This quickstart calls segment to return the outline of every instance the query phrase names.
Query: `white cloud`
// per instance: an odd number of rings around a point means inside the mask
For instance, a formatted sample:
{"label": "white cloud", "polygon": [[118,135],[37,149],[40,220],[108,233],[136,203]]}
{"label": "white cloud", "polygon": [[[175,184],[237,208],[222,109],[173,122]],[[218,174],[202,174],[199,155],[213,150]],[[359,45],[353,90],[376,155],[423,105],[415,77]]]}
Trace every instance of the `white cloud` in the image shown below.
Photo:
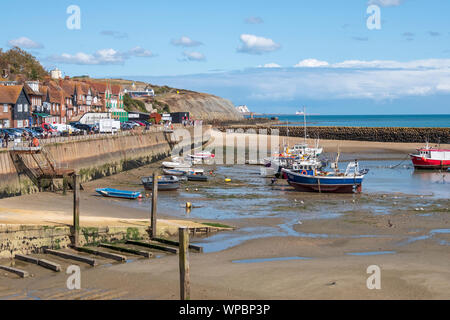
{"label": "white cloud", "polygon": [[260,65],[259,64],[258,68],[280,68],[282,67],[278,64],[274,63],[266,63],[268,64]]}
{"label": "white cloud", "polygon": [[174,39],[170,42],[175,46],[190,47],[192,47],[199,46],[203,44],[202,42],[194,40],[186,36],[183,36],[179,39]]}
{"label": "white cloud", "polygon": [[251,54],[255,54],[259,55],[260,54],[272,52],[282,47],[271,39],[248,34],[243,34],[239,37],[242,43],[241,46],[237,50],[238,52]]}
{"label": "white cloud", "polygon": [[205,61],[206,59],[205,55],[199,52],[185,52],[187,51],[183,52],[183,56],[185,57],[185,60],[190,61]]}
{"label": "white cloud", "polygon": [[126,60],[132,57],[154,57],[155,55],[150,51],[142,48],[138,46],[126,52],[121,52],[111,48],[107,49],[103,49],[99,50],[92,54],[81,52],[73,54],[64,53],[60,55],[53,55],[47,58],[47,60],[58,63],[70,64],[87,65],[105,65],[124,64]]}
{"label": "white cloud", "polygon": [[26,37],[21,37],[19,38],[8,41],[8,45],[11,47],[19,47],[23,49],[41,49],[45,47],[40,43],[34,41]]}
{"label": "white cloud", "polygon": [[335,68],[355,68],[364,69],[368,68],[383,69],[435,69],[450,68],[450,59],[426,59],[422,60],[415,60],[407,62],[401,62],[390,60],[375,60],[369,61],[353,60],[349,60],[342,62],[333,64],[332,67]]}
{"label": "white cloud", "polygon": [[139,46],[136,47],[128,51],[129,55],[139,57],[152,57],[156,56],[151,52],[153,51],[147,50]]}
{"label": "white cloud", "polygon": [[295,68],[310,67],[325,67],[329,66],[329,63],[325,61],[321,61],[316,59],[305,59],[294,65]]}
{"label": "white cloud", "polygon": [[264,23],[263,19],[260,17],[250,17],[245,20],[245,22],[248,24],[260,24]]}
{"label": "white cloud", "polygon": [[378,5],[383,7],[387,7],[398,6],[404,1],[402,0],[369,0],[368,4],[371,5]]}
{"label": "white cloud", "polygon": [[105,30],[100,33],[100,34],[106,36],[110,36],[116,39],[124,39],[128,38],[128,34],[122,32],[109,30]]}
{"label": "white cloud", "polygon": [[236,98],[241,101],[271,101],[275,102],[286,101],[349,99],[362,99],[376,101],[385,101],[413,97],[424,97],[441,94],[450,94],[450,60],[429,59],[408,62],[388,61],[379,61],[374,68],[372,63],[352,64],[352,68],[334,67],[343,63],[317,68],[256,68],[231,72],[213,73],[172,77],[165,77],[151,80],[163,82],[176,87],[182,87],[187,85],[194,90],[209,92],[220,95],[227,95],[232,99]]}

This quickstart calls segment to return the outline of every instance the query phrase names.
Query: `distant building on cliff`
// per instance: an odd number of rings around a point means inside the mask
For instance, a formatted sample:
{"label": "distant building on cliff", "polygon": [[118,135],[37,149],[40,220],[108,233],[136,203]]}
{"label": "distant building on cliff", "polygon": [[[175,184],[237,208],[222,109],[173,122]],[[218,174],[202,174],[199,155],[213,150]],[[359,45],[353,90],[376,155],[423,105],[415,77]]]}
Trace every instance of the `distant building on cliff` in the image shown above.
{"label": "distant building on cliff", "polygon": [[55,80],[58,80],[63,78],[62,75],[62,71],[57,68],[55,69],[50,71],[51,78]]}
{"label": "distant building on cliff", "polygon": [[242,114],[246,114],[250,113],[250,111],[246,105],[239,105],[241,106],[237,106],[236,108],[238,112]]}

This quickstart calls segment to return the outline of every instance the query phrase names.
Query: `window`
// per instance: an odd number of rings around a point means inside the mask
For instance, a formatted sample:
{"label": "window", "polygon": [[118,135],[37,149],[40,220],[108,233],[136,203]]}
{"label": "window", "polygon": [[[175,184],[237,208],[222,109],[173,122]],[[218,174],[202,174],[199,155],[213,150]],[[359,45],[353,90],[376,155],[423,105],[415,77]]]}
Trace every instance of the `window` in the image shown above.
{"label": "window", "polygon": [[18,120],[17,122],[17,126],[18,128],[22,128],[23,126],[23,121],[22,120]]}
{"label": "window", "polygon": [[22,104],[18,104],[17,106],[17,110],[18,112],[22,112],[23,110],[23,105]]}
{"label": "window", "polygon": [[8,104],[4,104],[3,107],[3,112],[6,113],[9,111]]}
{"label": "window", "polygon": [[28,104],[24,104],[24,112],[28,112]]}

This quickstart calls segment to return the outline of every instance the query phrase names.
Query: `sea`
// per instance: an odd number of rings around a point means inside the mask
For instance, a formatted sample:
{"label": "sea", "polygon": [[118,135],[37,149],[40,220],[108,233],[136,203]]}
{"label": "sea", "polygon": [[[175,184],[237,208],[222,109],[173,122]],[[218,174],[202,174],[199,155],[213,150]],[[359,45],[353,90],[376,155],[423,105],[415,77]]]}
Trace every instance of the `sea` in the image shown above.
{"label": "sea", "polygon": [[[307,123],[307,126],[322,126],[357,127],[417,127],[446,128],[450,127],[450,114],[441,114],[435,115],[431,114],[429,115],[307,115],[306,119]],[[276,117],[280,121],[293,126],[303,126],[304,120],[303,115],[271,114],[269,115],[260,115],[254,116],[260,118],[271,118]]]}

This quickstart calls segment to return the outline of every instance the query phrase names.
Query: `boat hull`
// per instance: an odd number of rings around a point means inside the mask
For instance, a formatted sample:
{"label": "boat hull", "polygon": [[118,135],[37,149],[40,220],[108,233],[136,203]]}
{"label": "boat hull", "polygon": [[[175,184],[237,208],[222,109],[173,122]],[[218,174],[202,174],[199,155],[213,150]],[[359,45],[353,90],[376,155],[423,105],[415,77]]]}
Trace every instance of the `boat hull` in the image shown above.
{"label": "boat hull", "polygon": [[362,191],[362,187],[363,177],[360,176],[356,177],[321,177],[306,175],[297,174],[289,171],[283,171],[287,176],[289,184],[294,187],[297,191],[308,192],[333,193],[359,193]]}
{"label": "boat hull", "polygon": [[[166,176],[161,179],[158,180],[158,191],[172,191],[176,190],[180,188],[180,180],[174,176],[173,176],[168,177]],[[146,190],[153,190],[153,181],[152,177],[146,177],[141,180],[143,185]]]}
{"label": "boat hull", "polygon": [[288,183],[298,191],[303,192],[310,192],[333,193],[362,193],[362,184],[342,185],[320,185],[304,184],[288,181]]}
{"label": "boat hull", "polygon": [[[180,188],[180,185],[177,181],[177,183],[158,183],[158,191],[172,191],[176,190]],[[147,190],[153,190],[153,183],[151,182],[147,182],[149,183],[143,183],[144,188]]]}
{"label": "boat hull", "polygon": [[96,189],[96,192],[102,196],[107,197],[117,198],[133,200],[138,198],[142,195],[141,194],[140,192],[128,191],[114,189],[108,188],[105,188],[101,189]]}
{"label": "boat hull", "polygon": [[188,182],[189,181],[193,181],[204,182],[208,181],[208,177],[203,175],[187,175]]}
{"label": "boat hull", "polygon": [[411,155],[411,159],[414,166],[414,168],[418,169],[435,170],[446,170],[450,168],[450,160],[437,160],[425,158],[423,158],[419,156]]}

